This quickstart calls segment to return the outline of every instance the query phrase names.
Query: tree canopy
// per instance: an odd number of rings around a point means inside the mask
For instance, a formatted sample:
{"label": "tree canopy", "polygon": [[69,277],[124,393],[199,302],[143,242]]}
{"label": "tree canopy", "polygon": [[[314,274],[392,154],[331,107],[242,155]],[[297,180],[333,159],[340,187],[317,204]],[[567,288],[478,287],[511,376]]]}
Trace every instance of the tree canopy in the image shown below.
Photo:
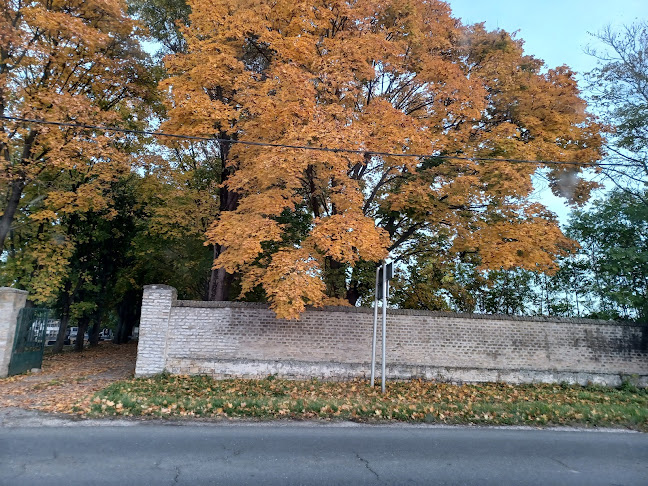
{"label": "tree canopy", "polygon": [[572,216],[568,229],[568,235],[578,240],[583,248],[580,256],[588,273],[587,278],[580,282],[580,287],[597,296],[597,314],[601,317],[612,319],[638,319],[644,322],[648,317],[648,207],[641,199],[621,190],[616,190],[606,197],[595,201],[591,211],[576,211]]}
{"label": "tree canopy", "polygon": [[[119,0],[85,1],[8,1],[1,2],[0,21],[0,113],[4,118],[0,122],[0,251],[2,265],[1,282],[30,290],[30,300],[60,307],[61,317],[60,347],[68,319],[75,316],[81,325],[95,319],[97,333],[106,308],[121,296],[114,289],[121,265],[126,265],[132,223],[124,190],[136,164],[132,156],[138,142],[135,137],[112,131],[77,128],[75,124],[131,128],[143,127],[154,105],[156,80],[147,56],[139,46],[137,23],[127,15],[125,2]],[[19,119],[42,120],[53,124],[25,123]]]}
{"label": "tree canopy", "polygon": [[[533,173],[544,164],[475,161],[477,157],[565,161],[588,165],[601,157],[600,126],[587,112],[572,73],[566,66],[548,70],[539,59],[524,54],[522,43],[503,31],[487,32],[482,25],[465,26],[452,16],[447,4],[437,1],[378,2],[276,1],[211,1],[193,0],[188,25],[183,30],[187,51],[165,58],[169,77],[161,86],[169,94],[167,130],[199,134],[214,133],[223,139],[354,149],[361,153],[324,152],[227,144],[225,190],[234,196],[207,233],[209,240],[220,248],[214,266],[241,276],[243,294],[261,285],[278,316],[296,317],[306,304],[356,302],[361,268],[390,254],[398,260],[416,251],[418,239],[426,235],[443,235],[452,242],[452,251],[476,253],[483,268],[528,268],[552,271],[554,259],[572,243],[560,233],[554,214],[531,199]],[[578,178],[582,165],[548,165],[551,189],[576,204],[584,202],[594,184]],[[298,209],[308,216],[308,229],[298,241],[290,236],[292,222],[280,216]],[[462,160],[442,158],[447,155],[466,157]]]}
{"label": "tree canopy", "polygon": [[[136,23],[126,16],[124,3],[117,0],[99,1],[23,2],[3,1],[0,19],[0,113],[4,116],[68,123],[119,126],[136,124],[148,107],[144,100],[149,97],[153,86],[145,56],[134,37]],[[0,180],[3,184],[3,201],[0,222],[0,254],[16,217],[26,216],[32,221],[50,222],[70,214],[107,208],[110,204],[109,184],[130,171],[131,165],[124,138],[117,134],[61,126],[31,125],[4,119],[0,123]]]}
{"label": "tree canopy", "polygon": [[593,36],[597,44],[588,51],[598,59],[598,66],[587,75],[589,95],[594,106],[598,109],[609,128],[608,160],[617,163],[614,167],[607,168],[605,172],[616,185],[632,193],[646,204],[645,189],[648,184],[648,23],[644,19],[616,30],[609,26]]}

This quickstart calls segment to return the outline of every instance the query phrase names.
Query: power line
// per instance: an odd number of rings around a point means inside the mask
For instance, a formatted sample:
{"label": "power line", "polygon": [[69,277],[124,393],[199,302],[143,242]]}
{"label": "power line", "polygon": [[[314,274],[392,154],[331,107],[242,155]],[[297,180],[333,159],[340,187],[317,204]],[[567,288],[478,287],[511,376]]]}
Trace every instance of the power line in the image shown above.
{"label": "power line", "polygon": [[252,146],[257,146],[306,150],[326,152],[393,157],[438,158],[442,159],[481,162],[497,162],[520,163],[554,165],[567,165],[601,167],[634,167],[630,165],[589,162],[534,160],[506,158],[472,157],[447,155],[400,153],[395,153],[366,150],[340,148],[320,147],[305,145],[280,144],[276,143],[226,139],[214,137],[185,135],[154,131],[129,129],[114,127],[65,122],[52,121],[6,116],[0,116],[0,119],[28,124],[37,124],[58,126],[63,127],[116,132],[140,135],[146,135],[187,140],[205,141]]}

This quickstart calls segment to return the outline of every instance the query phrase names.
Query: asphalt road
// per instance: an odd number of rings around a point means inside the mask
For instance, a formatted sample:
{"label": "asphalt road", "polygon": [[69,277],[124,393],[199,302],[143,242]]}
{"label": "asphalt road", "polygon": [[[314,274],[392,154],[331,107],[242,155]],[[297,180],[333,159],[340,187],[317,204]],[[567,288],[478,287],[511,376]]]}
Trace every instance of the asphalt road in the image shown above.
{"label": "asphalt road", "polygon": [[648,485],[648,435],[642,433],[489,428],[333,425],[329,426],[284,423],[280,424],[200,425],[161,425],[58,427],[0,426],[0,485],[189,485],[212,484],[226,485],[249,484],[277,485],[310,484],[387,484],[546,485],[555,484],[584,485]]}

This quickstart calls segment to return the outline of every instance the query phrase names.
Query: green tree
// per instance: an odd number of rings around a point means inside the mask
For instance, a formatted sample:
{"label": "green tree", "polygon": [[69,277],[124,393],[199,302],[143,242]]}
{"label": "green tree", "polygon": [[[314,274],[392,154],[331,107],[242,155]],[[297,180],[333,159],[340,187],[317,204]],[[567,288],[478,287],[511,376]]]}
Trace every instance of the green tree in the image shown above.
{"label": "green tree", "polygon": [[149,37],[161,44],[162,48],[159,54],[185,52],[187,48],[187,44],[182,33],[182,27],[188,25],[189,21],[190,8],[185,0],[128,0],[129,13],[131,13],[147,27]]}
{"label": "green tree", "polygon": [[615,190],[606,197],[595,201],[591,210],[574,212],[567,229],[567,234],[579,242],[582,248],[581,267],[584,263],[591,276],[587,281],[590,287],[586,290],[595,296],[599,307],[591,314],[604,318],[617,318],[646,320],[648,316],[648,207],[643,201],[648,195],[645,191],[640,198],[621,190]]}

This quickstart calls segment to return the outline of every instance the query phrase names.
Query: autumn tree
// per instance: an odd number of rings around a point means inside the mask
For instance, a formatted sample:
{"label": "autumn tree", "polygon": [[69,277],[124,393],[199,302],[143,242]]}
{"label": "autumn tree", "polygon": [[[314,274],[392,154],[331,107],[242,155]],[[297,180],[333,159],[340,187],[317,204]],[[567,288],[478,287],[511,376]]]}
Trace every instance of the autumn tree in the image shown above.
{"label": "autumn tree", "polygon": [[[146,66],[146,58],[134,37],[136,24],[125,15],[125,4],[119,0],[93,1],[70,0],[53,2],[38,1],[28,2],[6,0],[2,2],[0,21],[0,112],[1,116],[100,126],[135,126],[141,115],[142,99],[150,94],[150,76]],[[4,250],[6,239],[20,209],[46,224],[64,215],[106,207],[104,186],[129,172],[131,166],[127,151],[122,150],[123,136],[100,130],[85,130],[64,126],[28,124],[3,118],[0,127],[0,176],[2,187],[0,230],[0,253]],[[46,199],[38,215],[32,213],[30,205]],[[69,184],[58,184],[61,177],[72,179]],[[26,191],[31,191],[35,199],[25,200]]]}
{"label": "autumn tree", "polygon": [[[180,188],[181,193],[186,189],[192,193],[192,197],[202,201],[198,206],[209,200],[216,201],[216,213],[207,211],[197,218],[198,222],[205,218],[216,218],[220,209],[227,210],[234,209],[238,200],[223,184],[232,170],[226,167],[230,146],[226,143],[206,143],[196,142],[180,144],[168,139],[161,139],[160,144],[167,144],[168,150],[158,150],[157,154],[164,159],[163,166],[169,169],[166,173],[156,170],[153,175],[162,176],[161,182]],[[189,24],[190,7],[185,0],[129,0],[129,10],[147,29],[145,39],[156,46],[158,59],[169,53],[185,53],[188,47],[182,29]],[[235,297],[230,290],[236,283],[233,275],[228,274],[219,268],[213,268],[208,273],[208,282],[205,296],[207,300],[227,300]],[[187,208],[184,202],[176,205],[177,199],[167,199],[167,212],[182,215]],[[221,246],[216,244],[208,244],[214,259],[220,254]],[[195,236],[191,228],[186,228],[190,231],[184,234],[191,239]],[[204,238],[205,228],[199,232],[199,238]],[[192,181],[193,188],[185,187],[187,181]],[[161,76],[167,76],[166,70],[162,69]],[[164,113],[159,113],[160,119],[166,118]],[[180,200],[185,202],[188,198],[183,195]],[[183,127],[174,127],[184,133]],[[206,178],[200,181],[196,177]],[[227,134],[219,133],[226,138]]]}
{"label": "autumn tree", "polygon": [[[242,276],[242,294],[261,285],[278,316],[296,317],[306,304],[357,302],[361,285],[358,272],[384,257],[405,258],[422,237],[447,232],[453,251],[477,253],[483,268],[524,268],[553,271],[555,257],[572,243],[561,234],[554,215],[539,203],[531,202],[532,176],[541,166],[547,168],[552,190],[577,204],[586,200],[593,184],[577,177],[584,166],[600,159],[600,128],[586,111],[572,72],[565,66],[547,70],[541,61],[523,53],[522,43],[503,31],[487,32],[482,25],[464,26],[452,17],[448,5],[439,1],[374,2],[281,1],[190,1],[189,26],[183,30],[188,52],[165,58],[170,77],[162,85],[169,94],[167,130],[214,135],[225,141],[224,180],[220,215],[207,234],[218,249],[215,267]],[[308,231],[299,242],[285,236],[291,232],[291,221],[280,222],[280,215],[305,207],[308,211]],[[237,144],[241,141],[347,149],[323,151]],[[484,160],[496,158],[569,161],[569,166]]]}
{"label": "autumn tree", "polygon": [[[149,101],[154,98],[155,79],[150,70],[148,56],[141,51],[135,37],[137,26],[125,13],[125,3],[116,1],[3,2],[0,20],[0,110],[3,117],[0,127],[0,176],[1,182],[0,253],[4,250],[2,282],[28,289],[32,300],[50,305],[59,302],[62,314],[57,350],[62,347],[68,318],[75,313],[80,322],[98,321],[105,309],[101,301],[109,290],[118,260],[106,253],[118,249],[109,243],[119,243],[115,188],[131,175],[137,138],[108,130],[79,128],[74,125],[139,128],[149,112]],[[42,120],[51,124],[24,122],[12,118]]]}

